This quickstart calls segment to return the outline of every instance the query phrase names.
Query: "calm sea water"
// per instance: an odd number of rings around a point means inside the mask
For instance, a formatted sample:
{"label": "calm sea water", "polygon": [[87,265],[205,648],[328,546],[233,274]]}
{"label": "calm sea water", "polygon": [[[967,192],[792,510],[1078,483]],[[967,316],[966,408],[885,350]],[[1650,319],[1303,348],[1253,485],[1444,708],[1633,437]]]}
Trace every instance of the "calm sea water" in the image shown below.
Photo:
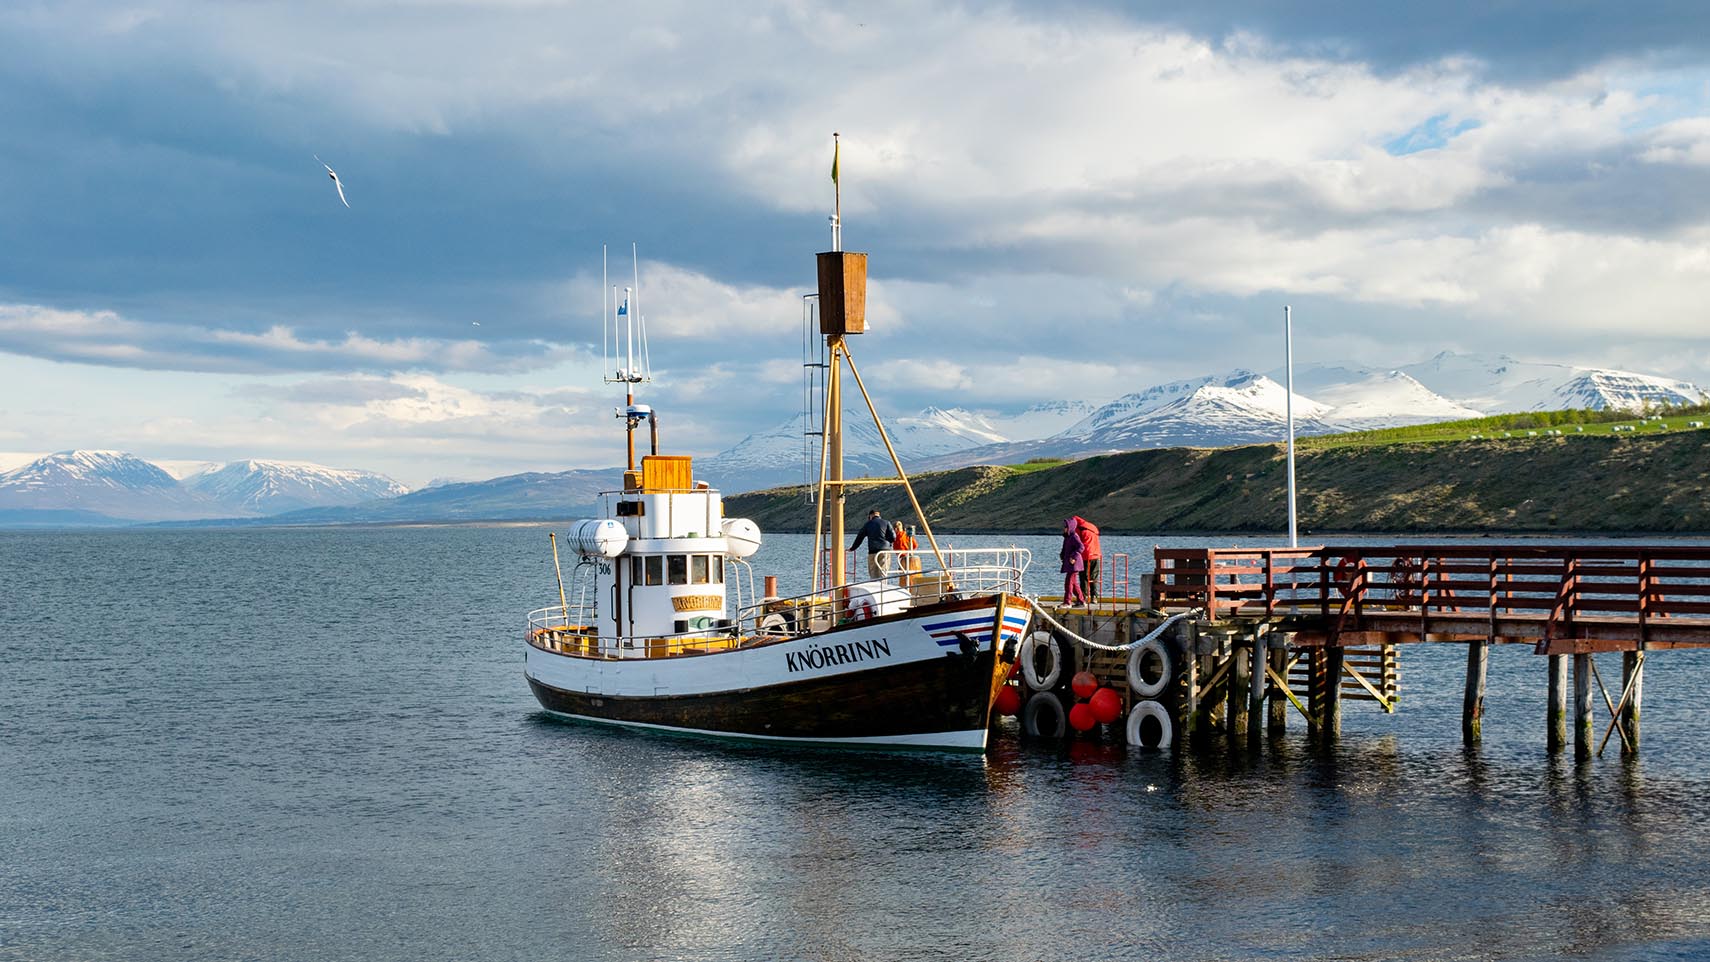
{"label": "calm sea water", "polygon": [[[540,714],[521,677],[520,615],[554,593],[544,527],[0,533],[0,959],[733,959],[1638,959],[1710,957],[1710,657],[1700,652],[1657,654],[1646,679],[1644,755],[1577,763],[1543,753],[1543,661],[1516,647],[1494,652],[1486,745],[1473,754],[1459,746],[1460,648],[1412,645],[1403,654],[1403,709],[1396,717],[1351,704],[1341,745],[1321,752],[1296,728],[1255,755],[1218,749],[1175,757],[1093,742],[1025,743],[1007,726],[986,758],[772,751],[558,722]],[[756,559],[756,573],[801,566],[808,538],[776,536]],[[1142,562],[1154,539],[1107,539],[1107,552],[1131,550]],[[1053,539],[1022,540],[1049,556]]]}

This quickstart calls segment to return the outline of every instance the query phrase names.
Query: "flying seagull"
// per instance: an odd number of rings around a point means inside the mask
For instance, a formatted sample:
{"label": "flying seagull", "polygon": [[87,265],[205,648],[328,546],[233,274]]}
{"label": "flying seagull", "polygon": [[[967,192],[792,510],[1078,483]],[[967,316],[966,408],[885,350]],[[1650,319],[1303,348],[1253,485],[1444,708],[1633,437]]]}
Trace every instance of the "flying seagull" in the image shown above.
{"label": "flying seagull", "polygon": [[321,162],[327,171],[337,190],[340,199],[348,209],[350,206],[345,196],[341,182],[336,172],[316,155],[315,156],[316,162]]}

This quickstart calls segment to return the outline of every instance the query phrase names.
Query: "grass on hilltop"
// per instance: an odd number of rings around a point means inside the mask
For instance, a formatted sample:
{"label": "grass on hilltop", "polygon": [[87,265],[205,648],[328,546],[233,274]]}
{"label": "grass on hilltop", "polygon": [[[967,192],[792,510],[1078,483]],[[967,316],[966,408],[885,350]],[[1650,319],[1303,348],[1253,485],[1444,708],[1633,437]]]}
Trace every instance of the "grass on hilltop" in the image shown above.
{"label": "grass on hilltop", "polygon": [[1689,422],[1702,421],[1710,425],[1710,403],[1659,407],[1640,412],[1614,410],[1574,409],[1497,415],[1473,419],[1297,438],[1297,445],[1304,449],[1331,449],[1340,447],[1478,440],[1495,440],[1547,436],[1547,432],[1583,435],[1607,435],[1619,433],[1650,434],[1690,429]]}
{"label": "grass on hilltop", "polygon": [[1023,475],[1060,466],[1069,462],[1067,459],[1044,457],[1031,459],[1021,464],[1008,466],[1009,473],[1016,475]]}

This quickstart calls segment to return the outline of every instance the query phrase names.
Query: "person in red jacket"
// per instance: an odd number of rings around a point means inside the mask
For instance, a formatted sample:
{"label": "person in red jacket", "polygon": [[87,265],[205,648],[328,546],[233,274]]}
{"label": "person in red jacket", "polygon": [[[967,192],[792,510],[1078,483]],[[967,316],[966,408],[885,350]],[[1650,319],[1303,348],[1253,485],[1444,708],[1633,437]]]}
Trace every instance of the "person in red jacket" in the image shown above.
{"label": "person in red jacket", "polygon": [[1096,604],[1100,599],[1101,573],[1101,551],[1098,526],[1076,515],[1072,520],[1076,523],[1078,535],[1083,547],[1083,568],[1081,574],[1082,592],[1089,604]]}

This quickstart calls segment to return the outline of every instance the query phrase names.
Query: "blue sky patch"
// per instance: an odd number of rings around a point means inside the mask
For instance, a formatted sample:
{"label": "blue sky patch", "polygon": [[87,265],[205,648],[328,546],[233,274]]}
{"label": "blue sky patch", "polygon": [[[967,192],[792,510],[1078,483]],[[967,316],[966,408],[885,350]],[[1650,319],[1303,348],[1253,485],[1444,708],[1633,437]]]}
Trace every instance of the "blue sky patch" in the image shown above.
{"label": "blue sky patch", "polygon": [[1445,113],[1433,116],[1383,145],[1385,150],[1395,157],[1443,147],[1456,136],[1481,126],[1480,122],[1469,118],[1448,126],[1449,115]]}

